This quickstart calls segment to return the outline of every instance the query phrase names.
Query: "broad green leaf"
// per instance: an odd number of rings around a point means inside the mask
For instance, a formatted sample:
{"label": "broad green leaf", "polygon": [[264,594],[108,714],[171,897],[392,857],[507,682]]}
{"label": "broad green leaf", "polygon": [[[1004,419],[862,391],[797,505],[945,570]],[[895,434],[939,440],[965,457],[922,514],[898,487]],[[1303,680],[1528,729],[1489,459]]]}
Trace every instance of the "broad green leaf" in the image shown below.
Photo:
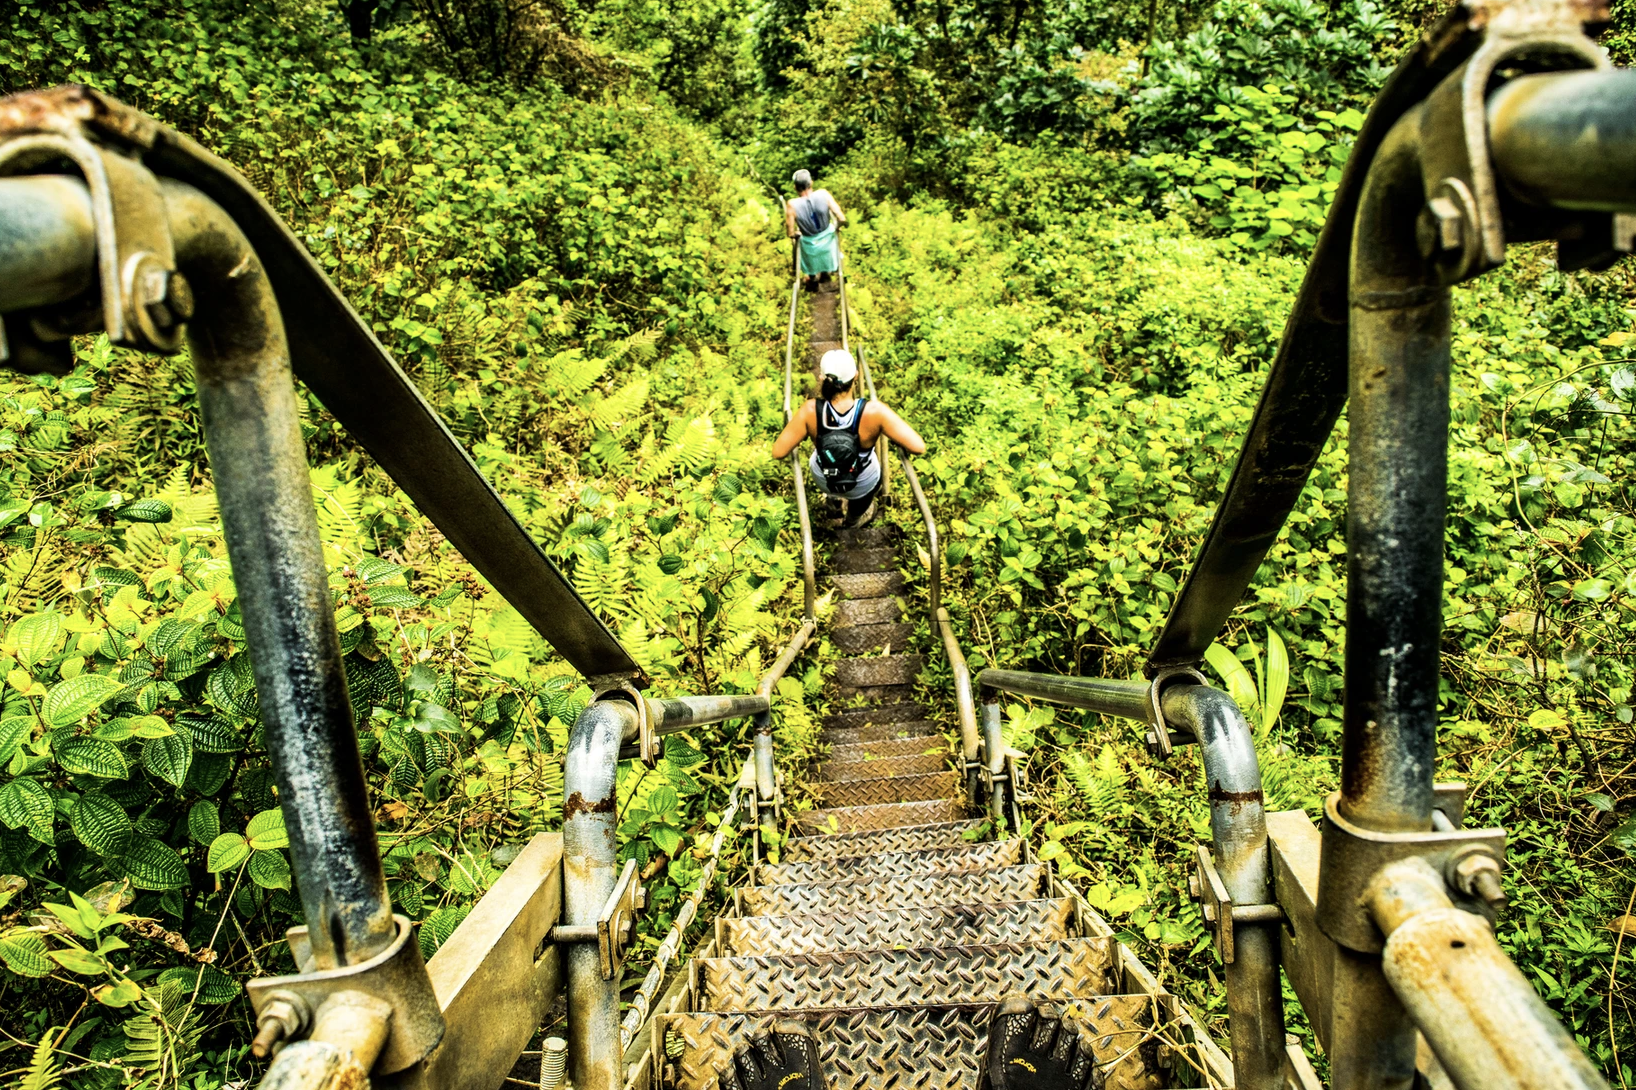
{"label": "broad green leaf", "polygon": [[1256,723],[1261,718],[1255,683],[1248,670],[1232,651],[1222,645],[1214,643],[1205,652],[1205,659],[1222,679],[1230,696],[1251,723]]}
{"label": "broad green leaf", "polygon": [[247,871],[255,884],[263,888],[276,889],[289,889],[291,881],[289,864],[280,850],[257,850],[251,855]]}
{"label": "broad green leaf", "polygon": [[188,878],[186,866],[176,851],[160,841],[138,835],[121,861],[134,886],[140,889],[160,891],[186,886]]}
{"label": "broad green leaf", "polygon": [[176,787],[181,787],[184,783],[193,758],[191,738],[185,734],[173,734],[166,737],[155,738],[147,741],[142,750],[142,762],[149,772]]}
{"label": "broad green leaf", "polygon": [[47,659],[55,650],[63,630],[62,616],[53,610],[27,616],[16,622],[8,634],[9,641],[17,647],[17,657],[24,666],[32,667]]}
{"label": "broad green leaf", "polygon": [[48,956],[48,951],[42,936],[37,933],[19,930],[0,938],[0,959],[10,971],[26,977],[42,977],[50,975],[56,968]]}
{"label": "broad green leaf", "polygon": [[101,975],[108,970],[105,962],[90,952],[77,947],[68,947],[49,951],[48,956],[65,970],[79,975]]}
{"label": "broad green leaf", "polygon": [[211,845],[220,834],[220,818],[217,803],[209,799],[203,799],[193,804],[189,811],[188,818],[189,836],[197,843],[207,846]]}
{"label": "broad green leaf", "polygon": [[668,855],[674,856],[682,842],[682,837],[679,831],[667,825],[659,825],[651,831],[650,838],[659,849]]}
{"label": "broad green leaf", "polygon": [[289,840],[282,811],[278,807],[259,812],[247,824],[245,835],[250,847],[256,850],[268,850],[288,847]]}
{"label": "broad green leaf", "polygon": [[170,522],[172,517],[172,509],[170,505],[162,501],[154,499],[146,499],[136,501],[118,509],[114,513],[116,517],[132,521],[155,523]]}
{"label": "broad green leaf", "polygon": [[251,855],[251,849],[244,837],[236,833],[220,833],[211,843],[207,855],[206,868],[214,874],[235,870]]}
{"label": "broad green leaf", "polygon": [[1546,731],[1562,729],[1567,725],[1567,720],[1560,712],[1553,709],[1542,708],[1536,710],[1530,714],[1527,721],[1530,726],[1538,730]]}
{"label": "broad green leaf", "polygon": [[0,788],[0,822],[13,829],[27,828],[35,839],[47,844],[53,843],[52,831],[54,822],[55,807],[50,793],[35,780],[19,777],[10,781]]}
{"label": "broad green leaf", "polygon": [[104,740],[84,736],[65,738],[54,742],[54,754],[58,762],[66,771],[108,779],[122,779],[129,773],[124,756],[117,746]]}
{"label": "broad green leaf", "polygon": [[1269,731],[1278,719],[1288,688],[1290,667],[1286,645],[1277,630],[1269,625],[1267,629],[1266,660],[1266,683],[1264,687],[1262,713],[1262,733]]}
{"label": "broad green leaf", "polygon": [[212,715],[180,716],[176,722],[178,727],[190,735],[195,753],[216,754],[228,754],[237,752],[243,748],[243,741],[234,726],[222,718]]}
{"label": "broad green leaf", "polygon": [[422,599],[406,587],[397,585],[384,585],[370,588],[367,593],[371,604],[377,608],[418,608],[423,604]]}
{"label": "broad green leaf", "polygon": [[143,993],[141,987],[130,979],[122,979],[117,982],[98,986],[92,990],[92,995],[100,1004],[116,1009],[126,1007],[142,998]]}
{"label": "broad green leaf", "polygon": [[199,1003],[214,1005],[230,1002],[240,994],[240,985],[229,976],[211,964],[197,967],[180,966],[167,969],[159,975],[157,982],[159,986],[174,985],[186,997],[196,996]]}
{"label": "broad green leaf", "polygon": [[8,760],[17,747],[31,737],[37,721],[33,715],[10,716],[0,721],[0,764]]}
{"label": "broad green leaf", "polygon": [[125,687],[118,680],[107,674],[93,673],[80,675],[62,682],[51,689],[44,700],[43,713],[46,722],[56,728],[78,723]]}
{"label": "broad green leaf", "polygon": [[123,806],[102,791],[92,791],[82,795],[71,814],[70,825],[77,839],[88,848],[102,856],[121,856],[129,846],[134,829],[133,825]]}
{"label": "broad green leaf", "polygon": [[175,729],[161,717],[156,715],[144,715],[130,719],[130,727],[133,736],[142,739],[154,739],[165,738],[176,734]]}

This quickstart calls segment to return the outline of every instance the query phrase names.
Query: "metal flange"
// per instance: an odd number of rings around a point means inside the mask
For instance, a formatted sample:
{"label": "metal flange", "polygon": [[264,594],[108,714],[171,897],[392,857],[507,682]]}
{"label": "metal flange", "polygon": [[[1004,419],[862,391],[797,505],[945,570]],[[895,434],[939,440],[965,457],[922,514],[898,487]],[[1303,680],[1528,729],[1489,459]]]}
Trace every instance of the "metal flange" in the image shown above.
{"label": "metal flange", "polygon": [[1195,849],[1195,872],[1189,876],[1189,892],[1192,899],[1200,904],[1204,920],[1213,937],[1215,947],[1225,966],[1235,961],[1235,925],[1278,922],[1285,917],[1279,905],[1273,903],[1248,905],[1234,904],[1214,864],[1212,853],[1205,846],[1197,845]]}
{"label": "metal flange", "polygon": [[[1410,858],[1423,858],[1449,882],[1448,896],[1457,906],[1490,919],[1496,906],[1484,893],[1497,887],[1497,878],[1504,865],[1506,837],[1505,829],[1452,829],[1402,833],[1388,833],[1367,829],[1350,822],[1339,812],[1339,792],[1326,799],[1320,856],[1317,918],[1324,933],[1336,942],[1352,950],[1373,953],[1384,949],[1385,939],[1366,906],[1366,892],[1383,866]],[[1477,884],[1479,871],[1493,878]],[[1468,862],[1480,857],[1483,863]]]}
{"label": "metal flange", "polygon": [[634,938],[636,914],[646,905],[646,893],[638,877],[636,860],[630,859],[626,864],[614,888],[594,924],[560,925],[553,927],[548,938],[555,943],[596,942],[599,949],[601,976],[606,980],[615,980],[620,972]]}

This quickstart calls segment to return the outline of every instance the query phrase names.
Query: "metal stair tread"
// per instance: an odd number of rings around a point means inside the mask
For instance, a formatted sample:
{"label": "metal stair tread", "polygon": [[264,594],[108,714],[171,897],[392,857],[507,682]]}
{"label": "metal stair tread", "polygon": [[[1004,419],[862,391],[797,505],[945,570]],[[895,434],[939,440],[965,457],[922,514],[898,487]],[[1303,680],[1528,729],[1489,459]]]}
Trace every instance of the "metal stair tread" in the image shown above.
{"label": "metal stair tread", "polygon": [[858,599],[881,598],[895,593],[903,588],[906,580],[900,571],[882,572],[832,575],[831,579],[843,598]]}
{"label": "metal stair tread", "polygon": [[898,561],[898,549],[890,545],[874,547],[843,547],[832,556],[830,563],[831,572],[839,574],[851,574],[896,571]]}
{"label": "metal stair tread", "polygon": [[[934,1005],[808,1010],[801,1012],[820,1042],[820,1057],[829,1090],[968,1090],[976,1086],[987,1043],[993,1004],[955,1003]],[[655,1022],[654,1054],[672,1056],[660,1073],[657,1090],[721,1090],[718,1076],[735,1052],[770,1021],[768,1013],[686,1013],[660,1016]],[[1166,1086],[1166,1073],[1155,1066],[1154,1032],[1154,999],[1146,995],[1112,995],[1065,1003],[1064,1007],[1091,1030],[1097,1060],[1110,1065],[1105,1084],[1110,1087]],[[1188,1060],[1177,1058],[1176,1071],[1191,1071]]]}
{"label": "metal stair tread", "polygon": [[824,761],[819,767],[817,781],[828,783],[875,778],[937,773],[950,769],[950,755],[945,746],[935,753],[909,753],[890,756],[861,756],[850,759]]}
{"label": "metal stair tread", "polygon": [[914,696],[913,678],[900,684],[861,686],[835,685],[830,688],[829,693],[834,700],[841,704],[864,706],[906,702]]}
{"label": "metal stair tread", "polygon": [[867,548],[896,543],[903,535],[901,528],[892,523],[878,523],[867,527],[848,529],[841,529],[836,532],[836,537],[843,546]]}
{"label": "metal stair tread", "polygon": [[840,747],[918,739],[941,739],[945,741],[942,727],[930,720],[915,720],[894,722],[851,728],[831,728],[820,731],[819,741],[825,744]]}
{"label": "metal stair tread", "polygon": [[950,768],[941,771],[834,780],[809,781],[807,786],[812,795],[828,809],[883,805],[895,803],[930,801],[953,798],[959,794],[961,787],[961,776]]}
{"label": "metal stair tread", "polygon": [[755,865],[752,872],[753,885],[806,884],[850,877],[878,876],[882,877],[970,872],[1022,864],[1025,854],[1024,841],[1016,838],[1002,841],[988,841],[966,845],[797,862]]}
{"label": "metal stair tread", "polygon": [[840,651],[850,654],[875,652],[884,649],[904,649],[914,633],[914,624],[895,622],[876,624],[856,625],[831,628],[830,641]]}
{"label": "metal stair tread", "polygon": [[818,883],[741,888],[735,892],[743,915],[792,915],[861,910],[884,904],[908,907],[994,901],[1033,900],[1045,893],[1049,871],[1044,864],[1034,863],[983,871],[947,874],[857,878]]}
{"label": "metal stair tread", "polygon": [[866,725],[926,719],[929,708],[923,703],[911,701],[888,705],[850,710],[827,715],[820,724],[825,729],[858,727]]}
{"label": "metal stair tread", "polygon": [[801,835],[786,840],[782,846],[781,858],[788,862],[798,862],[814,859],[838,859],[852,856],[959,846],[983,841],[967,839],[968,835],[982,829],[986,823],[979,819],[970,819],[901,826],[867,831]]}
{"label": "metal stair tread", "polygon": [[837,766],[857,762],[866,762],[887,758],[933,754],[946,756],[952,753],[946,738],[938,734],[884,739],[867,742],[836,744],[830,745],[824,764]]}
{"label": "metal stair tread", "polygon": [[835,687],[869,687],[909,685],[925,666],[926,655],[916,653],[898,653],[883,655],[869,655],[843,658],[836,661],[833,677]]}
{"label": "metal stair tread", "polygon": [[895,597],[876,598],[844,599],[839,601],[830,627],[833,633],[853,627],[900,622],[903,610]]}
{"label": "metal stair tread", "polygon": [[813,835],[887,829],[899,826],[918,825],[965,820],[968,816],[964,801],[954,798],[939,799],[844,807],[831,807],[811,810],[800,815],[798,821],[801,826],[811,829]]}
{"label": "metal stair tread", "polygon": [[1071,938],[981,945],[705,958],[696,959],[699,987],[699,1009],[723,1012],[919,1005],[960,1002],[996,1002],[1026,981],[1028,994],[1059,1001],[1107,996],[1117,985],[1117,940],[1110,938]]}
{"label": "metal stair tread", "polygon": [[1079,933],[1074,902],[1069,898],[1005,901],[811,915],[718,917],[716,926],[717,946],[724,956],[791,954],[837,950],[954,945],[971,946],[1007,942],[1075,937]]}

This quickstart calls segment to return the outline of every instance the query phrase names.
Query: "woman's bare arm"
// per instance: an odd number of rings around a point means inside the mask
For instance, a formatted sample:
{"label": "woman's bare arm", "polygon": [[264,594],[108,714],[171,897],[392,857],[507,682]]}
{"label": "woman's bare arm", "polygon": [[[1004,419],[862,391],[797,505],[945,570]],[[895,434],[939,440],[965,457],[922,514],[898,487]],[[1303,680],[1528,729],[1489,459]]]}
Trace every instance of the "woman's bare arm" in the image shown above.
{"label": "woman's bare arm", "polygon": [[927,448],[921,436],[892,410],[877,401],[870,402],[880,422],[882,432],[896,444],[912,454],[924,454]]}
{"label": "woman's bare arm", "polygon": [[810,401],[794,413],[773,445],[773,456],[780,460],[788,456],[809,434],[810,422],[813,418]]}

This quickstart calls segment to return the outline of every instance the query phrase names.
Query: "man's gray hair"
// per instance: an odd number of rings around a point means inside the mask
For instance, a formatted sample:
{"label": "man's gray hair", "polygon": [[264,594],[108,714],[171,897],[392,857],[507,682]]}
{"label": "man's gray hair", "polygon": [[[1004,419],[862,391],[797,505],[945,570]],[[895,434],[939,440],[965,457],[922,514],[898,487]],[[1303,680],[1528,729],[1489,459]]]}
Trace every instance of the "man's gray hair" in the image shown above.
{"label": "man's gray hair", "polygon": [[813,179],[809,170],[805,169],[799,169],[792,175],[792,180],[798,188],[806,188],[813,186]]}

